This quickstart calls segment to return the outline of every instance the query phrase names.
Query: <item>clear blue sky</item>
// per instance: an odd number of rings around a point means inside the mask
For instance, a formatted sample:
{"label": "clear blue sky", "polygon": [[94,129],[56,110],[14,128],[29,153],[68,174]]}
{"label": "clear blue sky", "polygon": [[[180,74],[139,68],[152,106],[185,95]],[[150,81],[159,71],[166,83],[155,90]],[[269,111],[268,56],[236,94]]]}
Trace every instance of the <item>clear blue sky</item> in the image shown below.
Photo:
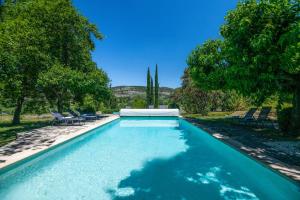
{"label": "clear blue sky", "polygon": [[224,21],[225,14],[236,6],[237,0],[73,0],[75,5],[83,15],[85,15],[92,23],[96,24],[100,31],[105,36],[104,40],[96,42],[96,49],[93,53],[93,58],[96,63],[107,72],[111,80],[113,86],[124,85],[145,85],[147,67],[150,66],[153,74],[154,74],[155,63],[159,66],[159,81],[161,86],[178,87],[181,83],[180,78],[186,65],[186,59],[191,50],[208,39],[220,38],[219,27]]}

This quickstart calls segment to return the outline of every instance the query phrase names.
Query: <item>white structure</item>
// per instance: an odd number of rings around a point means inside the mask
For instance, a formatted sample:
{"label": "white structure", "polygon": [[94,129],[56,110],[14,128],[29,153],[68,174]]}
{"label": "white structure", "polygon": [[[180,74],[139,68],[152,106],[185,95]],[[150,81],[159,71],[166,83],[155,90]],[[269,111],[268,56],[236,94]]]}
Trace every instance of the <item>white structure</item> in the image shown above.
{"label": "white structure", "polygon": [[179,109],[121,109],[120,112],[120,116],[179,116]]}

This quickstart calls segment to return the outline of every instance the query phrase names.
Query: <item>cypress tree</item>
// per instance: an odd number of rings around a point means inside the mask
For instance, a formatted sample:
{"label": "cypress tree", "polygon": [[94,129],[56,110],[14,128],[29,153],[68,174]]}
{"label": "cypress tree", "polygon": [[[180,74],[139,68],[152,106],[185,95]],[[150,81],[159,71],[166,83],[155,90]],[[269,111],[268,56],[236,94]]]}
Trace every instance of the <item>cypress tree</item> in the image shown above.
{"label": "cypress tree", "polygon": [[158,108],[159,103],[158,92],[159,94],[159,89],[158,74],[158,67],[156,64],[155,77],[155,84],[154,99],[154,107],[157,108]]}
{"label": "cypress tree", "polygon": [[151,79],[150,70],[148,66],[147,76],[147,80],[146,95],[146,99],[147,105],[148,107],[151,103],[151,93],[150,95],[151,91]]}
{"label": "cypress tree", "polygon": [[150,93],[151,103],[149,104],[153,105],[154,103],[154,94],[153,81],[152,77],[151,76],[150,85]]}

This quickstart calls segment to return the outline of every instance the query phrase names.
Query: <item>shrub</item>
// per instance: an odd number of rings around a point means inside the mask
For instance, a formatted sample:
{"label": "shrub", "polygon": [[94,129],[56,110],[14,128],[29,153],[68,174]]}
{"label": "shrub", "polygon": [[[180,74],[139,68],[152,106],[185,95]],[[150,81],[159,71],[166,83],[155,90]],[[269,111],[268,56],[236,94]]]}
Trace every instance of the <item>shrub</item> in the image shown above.
{"label": "shrub", "polygon": [[181,107],[177,104],[178,103],[172,102],[168,104],[168,108],[173,109],[178,109]]}
{"label": "shrub", "polygon": [[111,114],[115,112],[119,112],[120,109],[116,108],[106,108],[102,110],[101,109],[102,113],[107,114]]}
{"label": "shrub", "polygon": [[130,104],[132,108],[146,108],[147,103],[146,102],[144,98],[140,96],[137,96],[133,98],[131,104]]}
{"label": "shrub", "polygon": [[91,95],[86,95],[84,99],[83,104],[80,110],[82,111],[80,112],[89,113],[96,113],[97,109],[97,103]]}

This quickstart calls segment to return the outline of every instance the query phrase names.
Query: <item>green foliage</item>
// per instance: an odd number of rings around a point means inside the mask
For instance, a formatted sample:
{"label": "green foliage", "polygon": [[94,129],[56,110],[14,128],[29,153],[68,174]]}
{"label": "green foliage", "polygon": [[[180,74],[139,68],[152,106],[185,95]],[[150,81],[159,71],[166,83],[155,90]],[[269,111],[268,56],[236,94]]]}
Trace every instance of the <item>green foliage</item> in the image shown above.
{"label": "green foliage", "polygon": [[36,114],[40,115],[46,113],[48,113],[50,109],[50,105],[44,102],[46,101],[44,96],[42,95],[38,96],[34,97],[36,98],[32,98],[28,99],[24,105],[24,107],[23,112],[25,113]]}
{"label": "green foliage", "polygon": [[63,107],[65,106],[69,107],[71,100],[76,100],[84,106],[82,107],[86,107],[86,99],[88,96],[88,99],[93,98],[93,101],[88,102],[94,102],[94,107],[97,107],[97,103],[106,98],[110,98],[110,93],[107,87],[108,81],[106,74],[99,70],[95,70],[89,73],[84,73],[80,71],[73,70],[67,67],[64,67],[60,65],[55,65],[46,72],[41,74],[38,82],[40,87],[44,92],[47,98],[53,105],[57,105],[57,109],[61,112],[63,111]]}
{"label": "green foliage", "polygon": [[28,97],[34,96],[36,92],[36,84],[39,73],[47,68],[50,64],[50,58],[47,52],[49,51],[49,47],[46,35],[48,34],[46,28],[43,24],[42,18],[40,16],[40,10],[42,10],[44,4],[40,1],[32,1],[17,3],[12,3],[9,1],[3,6],[0,27],[0,79],[3,85],[2,92],[5,98],[10,100],[13,105],[16,106],[14,120],[13,118],[14,123],[20,123],[20,115],[24,101]]}
{"label": "green foliage", "polygon": [[180,107],[179,103],[177,103],[171,100],[168,104],[168,108],[171,109],[179,109]]}
{"label": "green foliage", "polygon": [[234,90],[229,90],[222,92],[223,91],[219,91],[221,98],[220,109],[223,111],[232,111],[245,110],[250,107],[251,103],[252,102],[248,99],[250,98],[246,98],[239,94]]}
{"label": "green foliage", "polygon": [[101,112],[106,113],[110,113],[110,114],[114,112],[118,112],[120,109],[118,103],[118,99],[114,94],[112,90],[110,90],[110,97],[108,101],[106,103],[106,105],[105,105],[101,108],[100,109]]}
{"label": "green foliage", "polygon": [[293,108],[291,107],[287,107],[280,110],[277,110],[277,116],[280,129],[284,132],[287,133],[291,131],[292,123],[291,125],[291,120]]}
{"label": "green foliage", "polygon": [[135,96],[132,100],[131,104],[130,104],[132,108],[138,108],[143,109],[141,108],[146,108],[147,103],[144,99],[143,97],[139,96]]}
{"label": "green foliage", "polygon": [[226,65],[226,63],[223,58],[221,50],[222,46],[222,41],[218,40],[209,40],[201,46],[196,47],[192,52],[188,58],[187,63],[189,67],[190,74],[194,81],[194,83],[202,89],[207,90],[213,90],[223,88],[224,84],[224,79],[222,79]]}
{"label": "green foliage", "polygon": [[80,88],[77,88],[74,92],[75,100],[82,103],[81,98],[88,94],[93,96],[93,97],[98,103],[102,102],[109,105],[110,99],[114,97],[113,96],[112,92],[108,86],[110,81],[106,73],[100,69],[96,68],[95,69],[87,73],[81,72],[81,82],[76,83],[78,84]]}
{"label": "green foliage", "polygon": [[155,75],[155,84],[154,88],[155,86],[154,91],[154,108],[158,108],[159,102],[159,89],[158,74],[158,67],[156,64]]}
{"label": "green foliage", "polygon": [[299,8],[296,4],[286,0],[260,1],[250,0],[239,3],[236,9],[230,12],[226,17],[226,23],[222,26],[221,31],[224,41],[215,40],[209,41],[194,50],[188,59],[188,64],[191,69],[191,73],[194,80],[201,88],[216,89],[225,88],[234,89],[246,95],[251,95],[256,98],[258,103],[263,102],[266,98],[280,90],[287,91],[292,91],[297,82],[297,75],[299,75],[299,52],[299,47],[297,35],[297,31],[299,27],[299,22],[296,12]]}
{"label": "green foliage", "polygon": [[150,91],[151,103],[149,104],[153,105],[154,103],[154,91],[153,80],[151,76],[150,85]]}
{"label": "green foliage", "polygon": [[94,98],[90,95],[86,95],[83,101],[83,105],[81,106],[80,111],[82,111],[84,113],[96,113],[96,111],[98,111],[97,103]]}
{"label": "green foliage", "polygon": [[172,104],[176,105],[177,104],[187,113],[197,113],[202,115],[206,115],[210,111],[219,111],[217,110],[226,111],[230,111],[241,110],[246,109],[249,105],[248,100],[237,93],[238,92],[228,90],[224,92],[220,90],[212,90],[208,91],[200,89],[199,87],[195,86],[190,75],[189,68],[187,68],[184,73],[182,80],[182,87],[176,90],[173,95],[173,99]]}
{"label": "green foliage", "polygon": [[[227,71],[227,81],[229,86],[235,88],[244,94],[252,94],[256,99],[258,103],[263,102],[266,98],[280,90],[293,92],[297,78],[293,76],[300,73],[295,66],[299,67],[299,55],[295,54],[295,49],[297,46],[297,41],[295,38],[295,28],[299,26],[299,21],[297,15],[297,9],[299,9],[295,2],[286,0],[260,1],[251,0],[239,3],[236,9],[230,12],[226,17],[226,23],[222,26],[221,31],[225,43],[223,51],[225,52],[227,61],[231,66]],[[293,38],[292,40],[287,38]]]}
{"label": "green foliage", "polygon": [[52,105],[57,105],[57,109],[60,113],[61,112],[63,111],[63,107],[65,103],[70,103],[70,101],[73,97],[73,91],[75,91],[79,87],[78,82],[79,84],[81,80],[81,77],[79,73],[69,68],[61,66],[60,64],[54,64],[49,70],[44,72],[45,73],[40,74],[38,82],[39,86],[45,94],[47,98]]}
{"label": "green foliage", "polygon": [[221,28],[221,33],[224,39],[223,41],[217,40],[211,40],[206,42],[201,46],[196,48],[188,58],[188,63],[192,77],[197,86],[203,89],[208,90],[222,89],[223,90],[234,90],[245,96],[249,96],[257,105],[261,105],[268,97],[275,95],[281,95],[286,96],[292,94],[294,97],[293,106],[292,123],[295,129],[300,128],[300,70],[299,53],[300,49],[299,40],[299,1],[281,0],[245,0],[238,3],[237,8],[229,12],[225,18],[226,22]]}
{"label": "green foliage", "polygon": [[207,114],[209,111],[210,110],[209,97],[208,93],[200,90],[196,87],[187,87],[182,90],[182,97],[180,103],[184,111],[188,113],[199,113],[203,115]]}
{"label": "green foliage", "polygon": [[[103,101],[109,99],[111,95],[108,86],[109,80],[107,76],[102,70],[97,68],[96,64],[92,60],[91,52],[94,48],[94,43],[92,38],[101,39],[102,35],[98,31],[95,25],[92,24],[75,9],[70,0],[59,0],[53,1],[39,0],[16,1],[18,2],[7,1],[1,6],[0,21],[0,87],[2,99],[9,100],[11,106],[15,106],[14,119],[15,124],[20,122],[20,115],[23,105],[29,99],[33,99],[37,96],[39,96],[42,91],[52,105],[56,105],[61,112],[64,106],[69,106],[70,101],[77,101],[82,104],[86,95],[91,95],[96,101]],[[30,101],[26,109],[35,109],[34,101]],[[47,104],[44,97],[37,104]]]}
{"label": "green foliage", "polygon": [[195,87],[191,81],[191,78],[189,73],[189,69],[186,69],[181,79],[182,79],[182,87],[175,92],[175,97],[174,102],[175,102],[179,103],[180,107],[187,113],[199,113],[204,115],[207,114],[210,109],[209,102],[209,97],[208,93],[203,91],[196,87]]}
{"label": "green foliage", "polygon": [[147,75],[147,79],[146,94],[146,98],[148,107],[150,105],[151,105],[152,100],[151,91],[151,78],[152,80],[151,76],[149,67],[148,66]]}

